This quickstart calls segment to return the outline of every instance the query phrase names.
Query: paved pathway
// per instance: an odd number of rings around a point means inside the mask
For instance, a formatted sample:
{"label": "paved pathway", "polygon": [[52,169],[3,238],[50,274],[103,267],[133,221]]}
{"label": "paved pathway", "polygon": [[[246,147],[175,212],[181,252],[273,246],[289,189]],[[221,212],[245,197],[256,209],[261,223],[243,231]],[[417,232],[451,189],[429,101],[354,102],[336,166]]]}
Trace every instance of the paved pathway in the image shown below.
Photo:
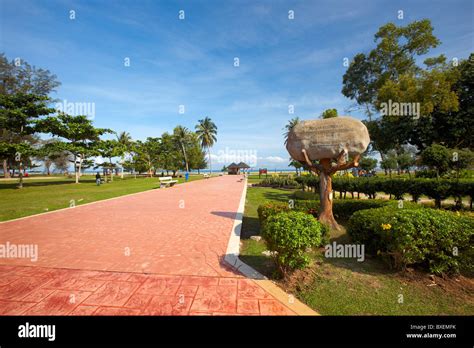
{"label": "paved pathway", "polygon": [[191,315],[283,315],[295,313],[253,281],[244,277],[228,266],[223,261],[244,185],[238,176],[224,176],[185,184],[166,189],[159,189],[0,224],[0,245],[38,244],[38,258],[36,262],[23,258],[0,258],[0,314],[7,315]]}

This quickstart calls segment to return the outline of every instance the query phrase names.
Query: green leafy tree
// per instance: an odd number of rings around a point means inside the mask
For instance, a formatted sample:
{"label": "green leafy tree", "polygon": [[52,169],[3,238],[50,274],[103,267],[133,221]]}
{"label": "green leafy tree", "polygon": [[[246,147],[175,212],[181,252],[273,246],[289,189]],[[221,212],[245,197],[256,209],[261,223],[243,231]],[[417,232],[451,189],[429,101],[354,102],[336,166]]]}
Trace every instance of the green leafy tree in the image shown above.
{"label": "green leafy tree", "polygon": [[450,111],[444,112],[439,108],[435,108],[430,118],[423,117],[419,119],[413,130],[413,143],[421,150],[434,143],[441,143],[450,148],[474,148],[474,135],[472,131],[474,127],[474,119],[472,116],[474,113],[474,87],[474,54],[470,54],[470,58],[460,61],[458,66],[451,66],[453,76],[459,76],[456,82],[453,86],[453,91],[457,94],[459,101],[459,106],[457,111]]}
{"label": "green leafy tree", "polygon": [[0,128],[2,137],[0,139],[0,158],[4,159],[4,171],[9,172],[6,163],[10,160],[11,163],[18,162],[20,171],[19,189],[23,187],[23,162],[30,156],[35,155],[35,150],[29,140],[36,131],[36,124],[37,120],[54,112],[55,111],[47,106],[48,97],[31,94],[17,93],[15,94],[0,94]]}
{"label": "green leafy tree", "polygon": [[[46,98],[50,92],[54,91],[60,84],[57,80],[56,76],[52,74],[47,70],[35,67],[22,60],[16,64],[14,60],[9,61],[3,53],[0,56],[0,74],[1,78],[0,89],[0,94],[8,98],[16,98],[13,96],[28,95],[32,95],[31,103],[35,97],[42,97]],[[0,143],[6,142],[10,143],[13,138],[17,143],[27,141],[26,139],[22,139],[24,132],[20,135],[8,127],[0,126]],[[9,177],[9,168],[15,166],[15,161],[12,151],[0,152],[0,161],[2,161],[4,177]],[[48,104],[48,99],[43,99],[44,107]],[[19,102],[18,96],[15,102]],[[4,150],[6,146],[2,146]],[[21,119],[18,123],[21,124]]]}
{"label": "green leafy tree", "polygon": [[185,165],[186,172],[189,172],[189,166],[188,157],[186,152],[186,148],[189,146],[191,137],[190,136],[190,132],[186,127],[182,126],[178,126],[174,128],[173,133],[174,140],[176,144],[180,149],[182,152],[183,157]]}
{"label": "green leafy tree", "polygon": [[397,156],[395,151],[392,150],[387,153],[385,157],[381,162],[381,168],[384,169],[386,174],[389,173],[390,179],[392,176],[392,171],[397,169],[398,164],[397,161]]}
{"label": "green leafy tree", "polygon": [[375,35],[376,47],[367,54],[359,53],[354,58],[343,77],[343,86],[342,93],[347,97],[356,101],[359,105],[364,106],[369,116],[376,111],[379,90],[389,81],[398,81],[399,77],[405,74],[414,74],[420,69],[416,64],[416,57],[428,53],[430,49],[436,47],[440,41],[432,34],[433,29],[428,18],[420,21],[415,21],[405,26],[399,27],[392,23],[388,23],[382,26]]}
{"label": "green leafy tree", "polygon": [[8,61],[8,60],[3,52],[0,56],[0,74],[2,78],[2,82],[0,85],[0,94],[9,95],[20,93],[25,94],[32,94],[45,97],[55,90],[61,84],[57,80],[57,76],[53,74],[48,70],[32,66],[23,60],[19,61],[20,65],[16,64],[15,60]]}
{"label": "green leafy tree", "polygon": [[297,161],[290,159],[290,162],[288,166],[291,167],[291,166],[295,168],[296,174],[299,175],[301,174],[301,168],[303,168],[303,165],[298,161]]}
{"label": "green leafy tree", "polygon": [[205,149],[202,145],[202,141],[201,141],[196,133],[190,133],[191,140],[190,138],[190,144],[187,151],[189,159],[189,165],[191,170],[196,169],[198,170],[198,174],[201,169],[205,169],[207,167],[206,154],[204,150]]}
{"label": "green leafy tree", "polygon": [[135,162],[136,169],[140,172],[147,172],[150,177],[158,170],[161,164],[161,156],[160,156],[162,149],[161,143],[161,139],[156,137],[148,137],[145,142],[139,141],[135,143],[135,150],[136,155]]}
{"label": "green leafy tree", "polygon": [[416,158],[415,158],[414,154],[407,151],[406,151],[398,155],[397,156],[397,165],[400,170],[404,170],[408,173],[410,178],[411,178],[410,168],[414,166],[416,162]]}
{"label": "green leafy tree", "polygon": [[285,131],[283,135],[284,135],[284,143],[286,147],[288,136],[290,132],[300,121],[299,117],[295,117],[295,118],[290,119],[287,124],[284,128]]}
{"label": "green leafy tree", "polygon": [[327,109],[321,114],[321,118],[324,119],[337,117],[338,115],[337,109]]}
{"label": "green leafy tree", "polygon": [[[342,93],[347,97],[355,101],[359,106],[365,110],[369,118],[368,127],[372,142],[372,147],[383,154],[387,152],[387,145],[392,144],[397,151],[404,145],[409,143],[418,145],[422,132],[414,132],[418,116],[419,120],[431,117],[438,109],[446,113],[458,110],[458,97],[453,90],[459,74],[446,64],[445,56],[441,56],[425,59],[425,68],[416,64],[419,57],[426,54],[440,43],[434,35],[430,20],[415,21],[405,26],[396,26],[393,22],[380,27],[375,36],[376,47],[367,54],[361,53],[356,55],[343,77],[343,86]],[[418,115],[410,115],[415,117],[405,117],[397,115],[384,114],[377,123],[371,124],[373,114],[385,111],[387,103],[396,103],[398,107],[402,104],[413,103],[419,106]]]}
{"label": "green leafy tree", "polygon": [[124,176],[124,168],[123,164],[125,159],[125,155],[130,154],[133,142],[132,138],[128,132],[124,131],[117,135],[117,140],[123,149],[123,151],[121,155],[121,164],[122,162],[121,169],[121,177],[123,180]]}
{"label": "green leafy tree", "polygon": [[442,145],[438,144],[434,144],[425,149],[421,154],[421,160],[423,164],[435,170],[438,178],[442,174],[446,173],[450,166],[452,155],[448,148]]}
{"label": "green leafy tree", "polygon": [[113,172],[117,166],[117,164],[113,162],[113,158],[116,157],[122,156],[125,151],[124,145],[117,140],[102,140],[98,141],[95,145],[95,149],[100,156],[104,159],[108,159],[108,162],[103,162],[95,165],[95,169],[99,167],[110,170],[110,179],[113,183]]}
{"label": "green leafy tree", "polygon": [[375,169],[378,161],[377,160],[377,159],[369,157],[362,157],[359,162],[359,167],[364,170],[368,172],[369,172]]}
{"label": "green leafy tree", "polygon": [[182,154],[181,149],[177,146],[175,141],[173,135],[170,134],[166,132],[161,135],[161,160],[162,168],[166,170],[168,176],[169,170],[173,171],[173,177],[181,167],[182,161],[181,162]]}
{"label": "green leafy tree", "polygon": [[96,155],[96,145],[100,140],[100,136],[106,133],[112,133],[111,130],[103,128],[96,128],[88,117],[83,115],[73,116],[63,113],[59,113],[55,116],[50,116],[37,122],[37,129],[43,133],[49,133],[64,140],[50,145],[52,151],[69,151],[73,156],[75,172],[75,182],[79,184],[79,179],[81,175],[81,171],[87,158]]}
{"label": "green leafy tree", "polygon": [[217,140],[217,127],[213,121],[208,117],[198,121],[199,123],[195,126],[197,136],[201,142],[202,149],[207,149],[209,162],[209,169],[210,175],[212,175],[212,171],[211,154],[210,149],[214,144]]}

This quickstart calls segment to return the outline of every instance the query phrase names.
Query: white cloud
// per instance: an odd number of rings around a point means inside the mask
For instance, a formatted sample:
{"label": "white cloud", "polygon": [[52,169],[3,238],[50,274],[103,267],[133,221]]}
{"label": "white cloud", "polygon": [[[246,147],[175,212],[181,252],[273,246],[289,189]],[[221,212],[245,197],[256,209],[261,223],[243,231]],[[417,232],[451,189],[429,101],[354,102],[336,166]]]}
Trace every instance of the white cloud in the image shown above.
{"label": "white cloud", "polygon": [[263,160],[269,163],[286,163],[288,160],[279,156],[269,156],[262,158],[261,156],[259,159]]}

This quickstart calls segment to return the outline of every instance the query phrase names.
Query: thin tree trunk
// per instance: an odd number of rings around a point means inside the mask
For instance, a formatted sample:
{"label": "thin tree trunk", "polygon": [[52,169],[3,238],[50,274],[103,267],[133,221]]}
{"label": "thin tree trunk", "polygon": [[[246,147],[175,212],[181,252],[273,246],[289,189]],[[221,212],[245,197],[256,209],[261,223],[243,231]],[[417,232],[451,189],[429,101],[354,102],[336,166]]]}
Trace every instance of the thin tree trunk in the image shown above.
{"label": "thin tree trunk", "polygon": [[208,147],[209,163],[209,174],[211,177],[212,173],[212,169],[211,158],[210,147]]}
{"label": "thin tree trunk", "polygon": [[21,161],[20,160],[19,167],[19,181],[18,188],[23,188],[23,171],[22,173],[23,166]]}
{"label": "thin tree trunk", "polygon": [[187,158],[186,151],[184,145],[182,145],[182,149],[184,157],[186,169],[187,172],[189,172],[189,167]]}
{"label": "thin tree trunk", "polygon": [[9,178],[11,177],[10,174],[8,167],[8,163],[6,159],[4,159],[3,162],[3,166],[4,178]]}
{"label": "thin tree trunk", "polygon": [[79,166],[77,164],[77,160],[78,156],[75,156],[74,164],[75,174],[75,183],[78,184],[79,182]]}
{"label": "thin tree trunk", "polygon": [[112,166],[112,162],[110,158],[109,161],[111,168],[111,182],[113,182],[114,168]]}
{"label": "thin tree trunk", "polygon": [[319,221],[327,225],[336,230],[340,230],[341,226],[337,223],[333,215],[332,208],[333,203],[332,180],[332,176],[325,173],[331,168],[330,159],[322,159],[320,162],[324,169],[320,173],[320,179],[319,183],[320,189],[320,208]]}

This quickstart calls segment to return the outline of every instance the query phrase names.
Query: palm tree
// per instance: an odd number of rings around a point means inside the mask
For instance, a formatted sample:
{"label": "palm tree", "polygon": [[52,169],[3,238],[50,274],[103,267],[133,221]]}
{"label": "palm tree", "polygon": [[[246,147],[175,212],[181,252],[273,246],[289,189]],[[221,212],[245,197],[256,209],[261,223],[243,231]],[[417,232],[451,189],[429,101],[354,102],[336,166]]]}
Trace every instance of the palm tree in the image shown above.
{"label": "palm tree", "polygon": [[284,144],[286,145],[288,141],[288,136],[290,132],[300,121],[299,117],[296,117],[289,120],[287,125],[285,125],[284,130],[285,130],[284,137],[285,139]]}
{"label": "palm tree", "polygon": [[124,172],[123,165],[125,153],[130,151],[130,150],[132,143],[132,138],[129,132],[124,131],[117,135],[117,140],[120,146],[121,146],[126,150],[122,153],[121,158],[121,162],[122,166],[121,171],[121,177],[123,180],[124,176]]}
{"label": "palm tree", "polygon": [[189,140],[189,131],[186,127],[182,126],[176,126],[173,132],[174,138],[174,139],[180,148],[183,154],[185,162],[186,167],[186,171],[189,172],[189,166],[186,151],[186,145],[188,144]]}
{"label": "palm tree", "polygon": [[201,143],[202,148],[207,150],[209,158],[209,167],[210,175],[212,175],[211,156],[210,149],[214,144],[217,140],[216,136],[217,132],[217,127],[213,121],[209,117],[205,117],[203,120],[199,120],[197,125],[195,126],[196,132]]}

